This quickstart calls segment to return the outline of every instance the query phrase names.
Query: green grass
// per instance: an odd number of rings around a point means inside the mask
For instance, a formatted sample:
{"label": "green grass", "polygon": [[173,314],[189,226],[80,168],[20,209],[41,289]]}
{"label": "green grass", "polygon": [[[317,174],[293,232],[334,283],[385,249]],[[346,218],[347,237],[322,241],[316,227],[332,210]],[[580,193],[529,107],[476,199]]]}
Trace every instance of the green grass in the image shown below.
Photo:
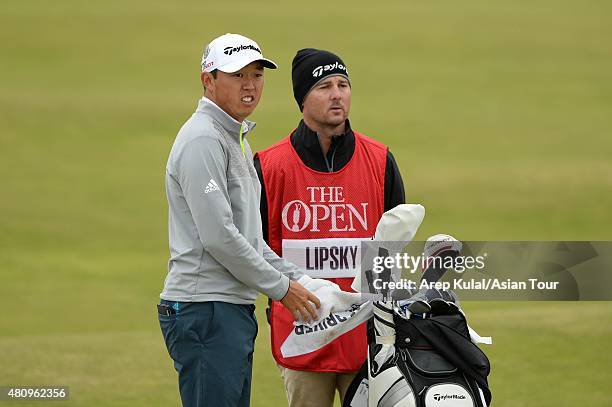
{"label": "green grass", "polygon": [[[473,240],[611,240],[612,202],[612,26],[608,23],[612,7],[608,1],[424,1],[279,3],[270,1],[221,3],[142,1],[79,2],[75,1],[7,0],[0,10],[0,117],[0,296],[3,306],[0,322],[0,385],[61,384],[71,387],[71,406],[177,406],[176,378],[157,326],[154,305],[163,282],[167,257],[166,206],[163,185],[164,165],[176,131],[193,110],[201,92],[198,77],[200,55],[207,40],[227,31],[253,36],[281,69],[267,72],[265,93],[253,118],[259,125],[250,140],[256,151],[289,133],[300,117],[291,93],[290,62],[296,50],[310,45],[338,52],[348,65],[353,86],[352,127],[389,144],[401,168],[409,201],[426,205],[427,215],[416,239],[442,232]],[[603,303],[466,303],[472,325],[482,334],[493,335],[496,344],[486,349],[494,368],[490,378],[496,406],[605,406],[610,395],[604,379],[612,373],[612,363],[605,346],[611,341],[612,304]],[[257,307],[261,327],[256,350],[252,406],[285,405],[282,383],[270,355],[261,298]]]}

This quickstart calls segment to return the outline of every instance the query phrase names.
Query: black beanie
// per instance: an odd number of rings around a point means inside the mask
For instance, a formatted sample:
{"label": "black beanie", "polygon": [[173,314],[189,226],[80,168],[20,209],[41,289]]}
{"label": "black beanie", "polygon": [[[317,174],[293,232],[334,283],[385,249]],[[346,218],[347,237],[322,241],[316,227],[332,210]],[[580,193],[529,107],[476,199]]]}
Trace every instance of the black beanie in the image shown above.
{"label": "black beanie", "polygon": [[331,75],[342,75],[348,79],[348,71],[344,63],[340,57],[330,52],[311,48],[298,50],[292,62],[292,78],[294,97],[301,111],[304,98],[314,85],[323,79]]}

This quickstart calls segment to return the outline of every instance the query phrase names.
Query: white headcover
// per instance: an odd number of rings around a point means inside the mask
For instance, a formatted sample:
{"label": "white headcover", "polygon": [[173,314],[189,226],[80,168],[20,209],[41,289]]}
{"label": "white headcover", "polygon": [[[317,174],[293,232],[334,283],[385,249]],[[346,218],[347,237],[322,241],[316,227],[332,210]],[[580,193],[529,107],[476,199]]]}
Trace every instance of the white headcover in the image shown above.
{"label": "white headcover", "polygon": [[377,226],[374,238],[377,241],[401,241],[410,242],[414,237],[425,216],[425,208],[419,204],[401,204],[384,213],[381,218]]}
{"label": "white headcover", "polygon": [[[378,223],[375,233],[374,241],[396,241],[409,242],[413,239],[425,216],[425,208],[419,204],[401,204],[384,213]],[[351,287],[355,292],[361,292],[361,273],[357,272]]]}

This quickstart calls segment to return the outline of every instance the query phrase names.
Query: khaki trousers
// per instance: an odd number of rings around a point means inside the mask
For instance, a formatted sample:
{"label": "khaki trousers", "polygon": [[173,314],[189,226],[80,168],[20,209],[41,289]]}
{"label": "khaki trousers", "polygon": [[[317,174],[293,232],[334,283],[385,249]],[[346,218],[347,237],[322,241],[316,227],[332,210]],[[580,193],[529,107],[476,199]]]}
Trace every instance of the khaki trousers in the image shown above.
{"label": "khaki trousers", "polygon": [[289,407],[332,407],[334,403],[334,398],[337,389],[340,397],[340,402],[342,403],[348,388],[353,379],[356,375],[356,372],[347,374],[328,372],[311,372],[288,369],[279,365],[280,372],[284,383]]}

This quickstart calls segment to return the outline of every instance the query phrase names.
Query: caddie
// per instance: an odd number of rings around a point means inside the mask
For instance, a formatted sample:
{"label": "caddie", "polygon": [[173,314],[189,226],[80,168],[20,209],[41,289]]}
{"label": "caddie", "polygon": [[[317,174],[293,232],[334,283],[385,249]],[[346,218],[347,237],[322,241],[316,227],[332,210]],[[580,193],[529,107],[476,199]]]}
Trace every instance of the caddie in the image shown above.
{"label": "caddie", "polygon": [[[351,103],[351,84],[347,67],[340,57],[328,51],[308,48],[297,51],[292,64],[292,77],[294,97],[303,116],[296,129],[275,145],[256,154],[254,161],[262,186],[261,212],[264,237],[276,253],[304,269],[312,277],[324,278],[336,283],[345,291],[351,291],[350,286],[359,267],[360,242],[373,236],[380,217],[386,211],[405,201],[402,179],[392,154],[385,145],[353,130],[348,119]],[[279,348],[294,328],[292,315],[277,301],[272,301],[270,311],[272,353],[280,368],[290,407],[332,407],[336,389],[342,400],[351,381],[366,359],[367,345],[365,323],[317,351],[305,355],[283,358]]]}

